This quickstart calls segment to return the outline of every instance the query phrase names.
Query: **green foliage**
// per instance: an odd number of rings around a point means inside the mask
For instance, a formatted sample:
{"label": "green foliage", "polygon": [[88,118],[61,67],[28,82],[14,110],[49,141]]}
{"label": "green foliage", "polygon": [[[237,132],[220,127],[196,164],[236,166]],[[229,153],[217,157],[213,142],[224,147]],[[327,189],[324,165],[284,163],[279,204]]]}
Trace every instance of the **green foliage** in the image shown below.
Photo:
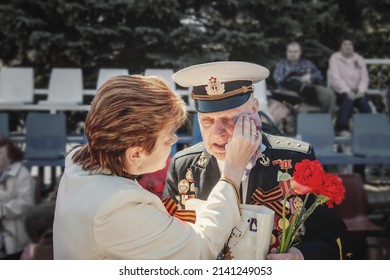
{"label": "green foliage", "polygon": [[0,23],[2,27],[0,31],[0,64],[14,66],[32,66],[36,70],[37,86],[46,87],[50,69],[54,67],[83,67],[86,87],[93,88],[96,81],[97,69],[101,67],[120,67],[127,68],[133,73],[142,73],[146,67],[167,67],[177,69],[196,63],[221,60],[242,60],[262,64],[272,70],[277,61],[285,55],[285,47],[288,42],[295,40],[302,44],[304,56],[312,60],[325,72],[330,54],[338,49],[338,43],[341,36],[348,34],[355,39],[357,51],[366,57],[388,57],[390,24],[388,23],[390,0],[379,1],[359,0],[283,0],[279,1],[263,0],[141,0],[12,0],[0,5]]}
{"label": "green foliage", "polygon": [[[303,56],[312,60],[325,75],[331,53],[338,49],[339,39],[347,34],[354,38],[356,51],[369,58],[382,58],[389,57],[390,25],[390,0],[375,1],[363,0],[202,0],[9,0],[3,0],[0,5],[0,66],[29,66],[35,68],[36,88],[46,88],[51,68],[56,67],[81,67],[83,71],[85,88],[95,88],[98,69],[103,67],[126,68],[132,73],[142,73],[147,67],[172,68],[176,70],[193,64],[223,60],[241,60],[262,64],[272,71],[277,61],[284,57],[286,44],[292,41],[299,41],[303,48]],[[70,121],[72,128],[80,117],[75,112],[71,112]],[[273,79],[269,78],[266,85],[273,87]]]}

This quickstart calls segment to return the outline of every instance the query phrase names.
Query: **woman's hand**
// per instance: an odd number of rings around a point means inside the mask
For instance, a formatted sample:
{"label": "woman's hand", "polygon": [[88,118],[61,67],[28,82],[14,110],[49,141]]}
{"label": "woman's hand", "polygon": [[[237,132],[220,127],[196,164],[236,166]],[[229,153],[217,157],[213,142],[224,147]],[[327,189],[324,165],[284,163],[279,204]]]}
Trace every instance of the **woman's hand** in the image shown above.
{"label": "woman's hand", "polygon": [[223,172],[223,176],[230,178],[232,180],[239,186],[242,177],[246,166],[250,160],[252,156],[257,150],[261,143],[262,137],[260,131],[257,130],[255,122],[247,116],[239,117],[235,124],[235,125],[232,137],[229,140],[226,146],[226,153],[225,164]]}

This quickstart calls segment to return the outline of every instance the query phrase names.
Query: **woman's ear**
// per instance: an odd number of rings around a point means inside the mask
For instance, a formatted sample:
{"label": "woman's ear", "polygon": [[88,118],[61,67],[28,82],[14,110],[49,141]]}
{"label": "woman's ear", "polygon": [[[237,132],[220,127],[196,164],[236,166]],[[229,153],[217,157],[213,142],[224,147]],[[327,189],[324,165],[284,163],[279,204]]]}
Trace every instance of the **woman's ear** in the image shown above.
{"label": "woman's ear", "polygon": [[125,152],[126,166],[127,172],[131,174],[136,174],[136,172],[141,164],[144,157],[144,153],[142,152],[142,148],[138,147],[128,147]]}

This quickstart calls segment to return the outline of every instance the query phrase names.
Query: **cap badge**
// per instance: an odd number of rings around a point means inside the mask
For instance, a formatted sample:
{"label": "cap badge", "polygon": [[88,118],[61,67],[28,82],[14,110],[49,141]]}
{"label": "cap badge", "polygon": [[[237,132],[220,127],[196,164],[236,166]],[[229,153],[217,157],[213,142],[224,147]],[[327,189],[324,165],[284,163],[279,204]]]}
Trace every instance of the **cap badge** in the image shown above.
{"label": "cap badge", "polygon": [[225,91],[225,85],[218,81],[217,82],[217,78],[213,77],[211,77],[208,84],[205,88],[208,95],[220,95],[224,93]]}

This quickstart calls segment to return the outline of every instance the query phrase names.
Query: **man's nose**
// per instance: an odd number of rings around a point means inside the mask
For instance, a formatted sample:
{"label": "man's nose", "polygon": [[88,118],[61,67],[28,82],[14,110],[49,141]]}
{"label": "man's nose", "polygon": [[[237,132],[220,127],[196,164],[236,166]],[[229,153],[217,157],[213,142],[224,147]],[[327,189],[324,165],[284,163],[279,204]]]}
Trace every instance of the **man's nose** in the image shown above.
{"label": "man's nose", "polygon": [[222,120],[219,120],[215,121],[213,133],[216,135],[223,135],[227,133],[231,135],[233,133],[233,129],[229,127],[229,125]]}

